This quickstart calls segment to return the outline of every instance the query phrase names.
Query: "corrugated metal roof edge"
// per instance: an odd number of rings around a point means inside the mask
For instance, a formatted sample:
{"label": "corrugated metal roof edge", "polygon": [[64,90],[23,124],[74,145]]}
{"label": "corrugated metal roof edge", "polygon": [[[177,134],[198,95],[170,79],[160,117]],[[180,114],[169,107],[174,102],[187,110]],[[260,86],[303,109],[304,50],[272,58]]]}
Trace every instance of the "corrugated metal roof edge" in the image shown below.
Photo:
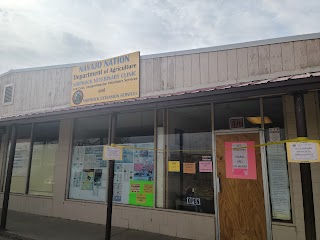
{"label": "corrugated metal roof edge", "polygon": [[[316,33],[312,33],[308,34],[296,35],[284,37],[275,38],[246,42],[230,44],[217,46],[202,48],[193,49],[177,51],[161,53],[144,55],[141,56],[141,59],[146,59],[164,57],[176,56],[192,54],[198,53],[227,50],[239,48],[243,48],[257,46],[272,44],[289,42],[294,41],[300,41],[305,40],[316,39],[320,38],[320,32]],[[66,64],[55,65],[30,68],[18,69],[13,69],[0,75],[0,77],[4,76],[11,73],[34,71],[48,69],[62,68],[66,68],[75,66],[88,63],[93,61],[85,61],[87,62],[82,62]],[[99,59],[95,60],[98,61]]]}
{"label": "corrugated metal roof edge", "polygon": [[238,88],[247,86],[264,84],[271,83],[286,81],[290,80],[314,77],[320,77],[320,71],[318,72],[313,72],[288,76],[275,78],[245,82],[233,84],[229,84],[221,86],[212,87],[208,88],[204,88],[186,91],[182,91],[180,92],[163,94],[159,95],[142,97],[134,99],[123,100],[96,104],[92,105],[88,105],[75,107],[69,107],[47,110],[31,113],[21,114],[8,116],[4,117],[0,117],[0,121],[11,120],[17,118],[24,118],[30,116],[42,115],[50,113],[61,113],[59,112],[66,113],[72,110],[94,110],[98,107],[110,105],[117,103],[127,103],[141,101],[151,99],[164,98],[173,96],[177,96],[202,92],[208,92],[216,90],[222,90],[232,88]]}

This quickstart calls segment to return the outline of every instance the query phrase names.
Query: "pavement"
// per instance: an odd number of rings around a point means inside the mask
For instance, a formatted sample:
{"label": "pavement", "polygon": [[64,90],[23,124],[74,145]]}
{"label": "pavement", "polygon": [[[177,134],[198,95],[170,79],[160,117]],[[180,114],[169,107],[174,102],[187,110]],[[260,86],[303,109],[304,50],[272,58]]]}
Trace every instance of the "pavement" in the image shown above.
{"label": "pavement", "polygon": [[[9,210],[7,220],[7,231],[0,231],[0,240],[62,240],[66,239],[71,240],[105,240],[105,226],[103,225],[70,220],[36,215],[12,211]],[[136,240],[181,240],[181,238],[172,237],[159,234],[152,233],[116,227],[112,227],[111,236],[111,240]]]}

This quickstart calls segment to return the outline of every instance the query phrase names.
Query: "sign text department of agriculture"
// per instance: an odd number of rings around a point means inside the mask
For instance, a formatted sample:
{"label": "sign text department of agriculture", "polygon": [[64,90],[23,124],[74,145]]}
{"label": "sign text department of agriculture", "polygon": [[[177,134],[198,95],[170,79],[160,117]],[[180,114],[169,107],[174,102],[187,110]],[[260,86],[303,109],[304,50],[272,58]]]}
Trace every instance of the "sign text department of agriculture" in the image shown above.
{"label": "sign text department of agriculture", "polygon": [[80,66],[73,67],[72,74],[72,85],[71,106],[78,106],[121,100],[139,97],[139,67],[140,51],[104,60],[84,64]]}

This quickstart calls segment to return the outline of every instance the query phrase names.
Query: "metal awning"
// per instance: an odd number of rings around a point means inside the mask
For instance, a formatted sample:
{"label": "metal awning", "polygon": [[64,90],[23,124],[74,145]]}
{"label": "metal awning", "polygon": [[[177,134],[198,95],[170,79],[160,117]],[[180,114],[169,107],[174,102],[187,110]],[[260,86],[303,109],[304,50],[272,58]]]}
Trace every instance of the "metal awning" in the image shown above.
{"label": "metal awning", "polygon": [[155,108],[160,108],[180,105],[195,104],[214,102],[231,101],[248,98],[270,95],[276,95],[287,94],[296,91],[304,91],[320,89],[320,72],[313,72],[269,79],[259,80],[219,86],[188,91],[178,92],[159,95],[106,103],[74,107],[64,107],[31,113],[22,114],[0,117],[0,125],[5,125],[9,123],[18,122],[20,123],[25,122],[44,121],[43,117],[47,120],[54,120],[66,118],[102,114],[118,111],[128,111]]}

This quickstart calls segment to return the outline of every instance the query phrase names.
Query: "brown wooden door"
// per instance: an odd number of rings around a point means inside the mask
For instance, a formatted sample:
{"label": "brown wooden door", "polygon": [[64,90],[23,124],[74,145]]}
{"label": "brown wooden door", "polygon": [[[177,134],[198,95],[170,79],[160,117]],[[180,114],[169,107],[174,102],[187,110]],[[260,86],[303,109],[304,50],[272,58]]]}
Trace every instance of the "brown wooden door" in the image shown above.
{"label": "brown wooden door", "polygon": [[256,240],[254,239],[261,240],[267,239],[266,221],[264,199],[263,181],[262,177],[261,160],[260,148],[255,148],[257,180],[245,179],[240,179],[226,178],[225,147],[225,142],[230,142],[253,141],[258,145],[260,142],[258,133],[242,133],[240,134],[236,134],[216,135],[216,142],[217,168],[217,173],[220,180],[219,207],[220,233],[220,240]]}

